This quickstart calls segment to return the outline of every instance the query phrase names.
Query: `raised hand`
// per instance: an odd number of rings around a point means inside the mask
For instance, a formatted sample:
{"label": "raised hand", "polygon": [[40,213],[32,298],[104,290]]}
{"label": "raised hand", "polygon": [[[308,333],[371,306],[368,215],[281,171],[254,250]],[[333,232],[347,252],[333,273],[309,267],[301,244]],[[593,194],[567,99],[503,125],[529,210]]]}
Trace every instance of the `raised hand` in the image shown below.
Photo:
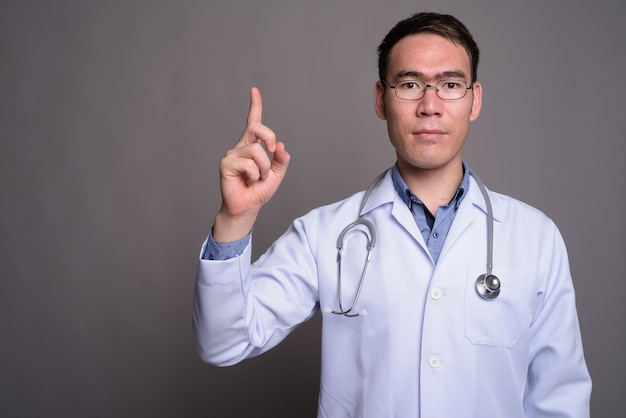
{"label": "raised hand", "polygon": [[[214,240],[225,242],[235,241],[244,237],[249,233],[256,219],[261,208],[274,195],[285,175],[291,157],[286,151],[283,143],[277,141],[275,133],[262,123],[262,98],[260,92],[257,88],[252,88],[250,94],[250,107],[247,119],[246,127],[241,137],[234,147],[230,149],[220,163],[220,183],[222,199],[222,206],[215,219],[213,231]],[[273,154],[272,159],[266,152]]]}

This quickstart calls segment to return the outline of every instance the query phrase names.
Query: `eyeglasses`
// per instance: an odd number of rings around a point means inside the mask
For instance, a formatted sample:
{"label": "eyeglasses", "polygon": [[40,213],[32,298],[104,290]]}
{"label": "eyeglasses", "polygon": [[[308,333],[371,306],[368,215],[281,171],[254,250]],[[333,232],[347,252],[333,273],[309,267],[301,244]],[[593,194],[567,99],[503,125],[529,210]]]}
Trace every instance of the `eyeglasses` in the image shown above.
{"label": "eyeglasses", "polygon": [[404,80],[395,85],[391,85],[384,81],[383,82],[385,85],[394,90],[395,94],[399,99],[408,100],[417,100],[423,98],[427,88],[434,88],[438,97],[444,100],[455,100],[463,98],[466,94],[473,86],[468,84],[463,81],[453,80],[441,80],[434,84],[427,84],[422,81],[416,80]]}

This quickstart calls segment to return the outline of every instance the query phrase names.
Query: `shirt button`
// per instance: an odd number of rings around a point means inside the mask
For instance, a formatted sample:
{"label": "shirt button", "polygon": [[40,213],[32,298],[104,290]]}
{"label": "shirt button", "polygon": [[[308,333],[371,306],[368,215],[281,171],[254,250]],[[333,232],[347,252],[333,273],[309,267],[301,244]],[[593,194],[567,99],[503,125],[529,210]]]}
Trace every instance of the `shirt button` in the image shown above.
{"label": "shirt button", "polygon": [[434,369],[438,368],[441,364],[441,361],[439,357],[437,356],[430,356],[428,362],[429,366]]}
{"label": "shirt button", "polygon": [[436,233],[432,233],[434,234],[432,235],[434,238],[438,238],[439,237],[439,233],[438,232],[434,232]]}
{"label": "shirt button", "polygon": [[441,289],[437,288],[433,288],[431,291],[431,295],[432,299],[437,300],[441,299],[442,295],[443,297],[443,292]]}

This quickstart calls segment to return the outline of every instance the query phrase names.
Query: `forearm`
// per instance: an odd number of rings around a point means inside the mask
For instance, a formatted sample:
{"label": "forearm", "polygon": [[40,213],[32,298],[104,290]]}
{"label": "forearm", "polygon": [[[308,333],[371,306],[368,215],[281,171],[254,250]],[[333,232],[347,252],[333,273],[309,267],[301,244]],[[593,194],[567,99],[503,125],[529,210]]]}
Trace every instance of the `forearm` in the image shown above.
{"label": "forearm", "polygon": [[525,395],[525,407],[529,417],[562,416],[581,418],[588,418],[591,387],[591,381],[585,362],[575,300],[575,295],[570,273],[565,246],[559,233],[555,230],[552,261],[549,269],[547,284],[540,297],[540,307],[531,325],[532,339],[530,350],[530,362],[528,370],[528,383]]}
{"label": "forearm", "polygon": [[[292,228],[257,263],[251,265],[251,244],[247,245],[242,254],[223,261],[199,259],[194,298],[193,328],[197,347],[202,359],[215,365],[230,365],[246,358],[255,356],[272,348],[285,338],[294,328],[311,317],[317,310],[317,286],[316,263],[303,234]],[[204,245],[201,255],[207,251]]]}
{"label": "forearm", "polygon": [[240,240],[248,236],[252,229],[258,215],[258,212],[247,213],[234,217],[235,216],[230,216],[221,211],[219,211],[215,218],[212,232],[214,240],[222,242],[232,242]]}
{"label": "forearm", "polygon": [[[205,361],[215,365],[224,366],[237,363],[249,354],[249,338],[244,316],[244,293],[242,286],[240,266],[247,262],[240,258],[249,258],[249,252],[239,257],[221,261],[199,260],[193,303],[193,329],[195,341],[200,357]],[[206,252],[204,246],[202,252]]]}

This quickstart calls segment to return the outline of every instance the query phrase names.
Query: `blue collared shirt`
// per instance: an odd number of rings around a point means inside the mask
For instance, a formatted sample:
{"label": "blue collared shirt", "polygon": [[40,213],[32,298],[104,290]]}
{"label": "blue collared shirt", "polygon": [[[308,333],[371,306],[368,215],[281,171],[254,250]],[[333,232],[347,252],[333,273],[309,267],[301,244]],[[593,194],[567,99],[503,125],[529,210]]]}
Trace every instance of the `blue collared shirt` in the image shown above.
{"label": "blue collared shirt", "polygon": [[[469,187],[469,169],[463,162],[464,176],[460,186],[452,199],[447,205],[443,205],[438,208],[436,217],[432,215],[420,199],[411,191],[402,177],[396,163],[392,170],[392,176],[394,187],[401,198],[407,205],[410,210],[417,225],[423,236],[434,262],[437,262],[447,235],[457,210]],[[202,255],[202,259],[213,260],[226,260],[242,254],[250,239],[250,235],[240,240],[228,243],[216,242],[210,232],[207,242],[206,249]]]}
{"label": "blue collared shirt", "polygon": [[251,234],[249,234],[241,240],[230,242],[221,242],[213,240],[212,230],[208,237],[206,247],[204,252],[202,255],[202,259],[209,260],[226,260],[241,255],[248,244],[250,240]]}
{"label": "blue collared shirt", "polygon": [[446,238],[455,216],[458,208],[464,197],[469,187],[469,170],[466,164],[463,162],[464,175],[461,183],[455,194],[449,203],[438,207],[435,217],[431,213],[421,200],[410,190],[400,173],[397,164],[393,167],[392,174],[392,178],[395,189],[403,201],[408,207],[423,237],[429,251],[434,262],[437,263],[440,254]]}

